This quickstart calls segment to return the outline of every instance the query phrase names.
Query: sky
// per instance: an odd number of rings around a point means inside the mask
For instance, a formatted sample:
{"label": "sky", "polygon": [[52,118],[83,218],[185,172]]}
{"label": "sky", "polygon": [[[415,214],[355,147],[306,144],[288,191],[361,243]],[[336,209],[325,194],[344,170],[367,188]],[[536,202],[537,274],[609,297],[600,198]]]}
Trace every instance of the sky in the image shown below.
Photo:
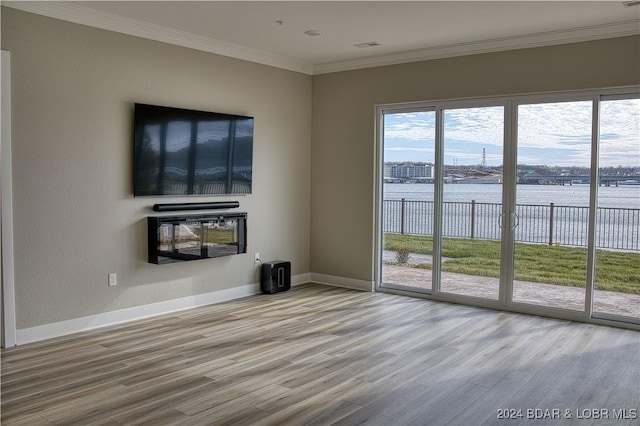
{"label": "sky", "polygon": [[[592,105],[590,101],[522,105],[518,106],[518,164],[589,167],[591,155]],[[502,106],[444,110],[444,150],[445,164],[471,165],[482,164],[484,151],[486,166],[502,166],[504,115]],[[600,167],[619,166],[640,168],[640,99],[601,101],[600,140]],[[400,161],[434,162],[435,112],[422,112],[386,114],[384,125],[384,162]]]}

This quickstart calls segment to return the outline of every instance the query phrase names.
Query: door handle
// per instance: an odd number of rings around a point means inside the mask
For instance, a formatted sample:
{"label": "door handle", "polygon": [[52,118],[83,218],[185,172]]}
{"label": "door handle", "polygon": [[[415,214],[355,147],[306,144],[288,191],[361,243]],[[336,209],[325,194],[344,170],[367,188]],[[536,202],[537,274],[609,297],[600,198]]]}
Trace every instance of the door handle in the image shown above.
{"label": "door handle", "polygon": [[510,221],[511,223],[510,230],[513,230],[519,226],[519,216],[514,213],[515,212],[510,212],[510,216],[512,220]]}

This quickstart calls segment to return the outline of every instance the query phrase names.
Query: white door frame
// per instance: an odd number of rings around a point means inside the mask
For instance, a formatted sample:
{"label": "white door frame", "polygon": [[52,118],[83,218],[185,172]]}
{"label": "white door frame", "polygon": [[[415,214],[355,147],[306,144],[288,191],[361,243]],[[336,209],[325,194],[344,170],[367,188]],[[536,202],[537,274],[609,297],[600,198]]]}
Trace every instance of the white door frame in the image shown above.
{"label": "white door frame", "polygon": [[1,96],[1,111],[0,115],[1,123],[0,154],[0,177],[1,181],[0,188],[1,193],[0,200],[0,219],[1,255],[2,307],[2,347],[16,346],[16,322],[15,299],[14,271],[13,232],[12,178],[11,147],[11,87],[10,64],[10,52],[1,50],[1,84],[0,88]]}

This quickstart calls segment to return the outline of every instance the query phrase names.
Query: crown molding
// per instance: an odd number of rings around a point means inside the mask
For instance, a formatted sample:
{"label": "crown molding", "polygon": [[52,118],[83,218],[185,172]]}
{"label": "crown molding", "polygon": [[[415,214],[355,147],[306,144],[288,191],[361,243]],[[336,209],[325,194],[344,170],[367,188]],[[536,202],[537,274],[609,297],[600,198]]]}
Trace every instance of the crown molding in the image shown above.
{"label": "crown molding", "polygon": [[36,14],[79,24],[139,37],[243,60],[306,74],[312,74],[313,64],[243,46],[189,33],[120,16],[72,4],[55,1],[3,1],[1,5]]}
{"label": "crown molding", "polygon": [[391,65],[446,58],[486,53],[564,44],[635,35],[640,34],[640,19],[620,22],[558,31],[545,32],[526,35],[454,44],[429,48],[412,50],[395,53],[364,57],[364,58],[315,64],[312,71],[314,75]]}
{"label": "crown molding", "polygon": [[132,19],[91,9],[66,2],[50,1],[3,1],[2,5],[16,9],[66,21],[198,50],[311,75],[323,74],[383,66],[469,55],[564,44],[635,35],[640,34],[640,20],[635,20],[555,31],[453,44],[345,60],[314,64],[230,43]]}

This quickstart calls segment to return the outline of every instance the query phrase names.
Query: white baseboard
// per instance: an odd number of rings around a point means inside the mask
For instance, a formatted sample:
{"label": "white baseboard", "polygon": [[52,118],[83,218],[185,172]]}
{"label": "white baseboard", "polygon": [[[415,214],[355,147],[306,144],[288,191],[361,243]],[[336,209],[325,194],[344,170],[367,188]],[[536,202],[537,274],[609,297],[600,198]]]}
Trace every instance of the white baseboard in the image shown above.
{"label": "white baseboard", "polygon": [[370,292],[374,291],[374,282],[341,277],[329,275],[314,273],[310,273],[310,281],[316,283],[359,290],[364,291]]}
{"label": "white baseboard", "polygon": [[[16,330],[16,345],[21,345],[90,330],[155,316],[245,297],[260,293],[260,284],[257,283],[201,294],[145,305],[118,310],[37,326]],[[292,276],[292,286],[310,282],[310,273]]]}

